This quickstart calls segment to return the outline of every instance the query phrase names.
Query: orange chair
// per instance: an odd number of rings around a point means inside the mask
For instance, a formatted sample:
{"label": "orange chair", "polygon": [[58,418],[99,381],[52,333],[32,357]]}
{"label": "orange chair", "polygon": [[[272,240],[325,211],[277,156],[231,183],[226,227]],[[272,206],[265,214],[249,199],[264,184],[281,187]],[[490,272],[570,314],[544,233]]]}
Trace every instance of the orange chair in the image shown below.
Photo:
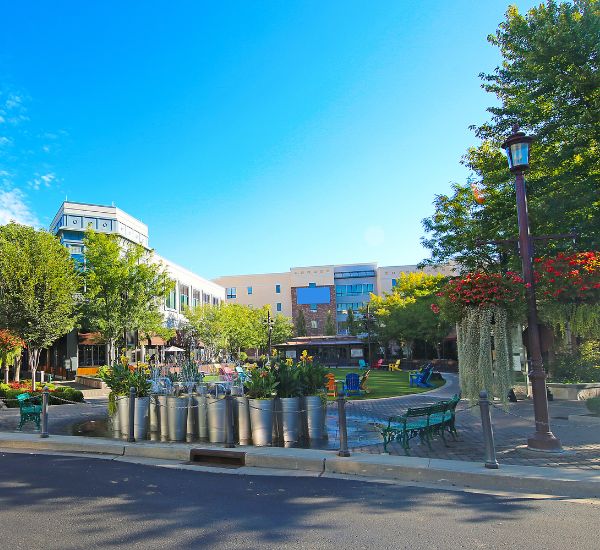
{"label": "orange chair", "polygon": [[326,374],[326,382],[327,396],[330,396],[337,397],[337,384],[335,380],[335,376],[333,373],[330,373]]}

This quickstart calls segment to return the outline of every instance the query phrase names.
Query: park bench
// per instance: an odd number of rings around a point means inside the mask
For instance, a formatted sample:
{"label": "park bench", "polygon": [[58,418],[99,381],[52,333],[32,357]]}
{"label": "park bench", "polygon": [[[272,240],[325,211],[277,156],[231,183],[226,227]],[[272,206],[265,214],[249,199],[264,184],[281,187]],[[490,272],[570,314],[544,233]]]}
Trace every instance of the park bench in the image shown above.
{"label": "park bench", "polygon": [[20,422],[17,430],[21,430],[23,426],[26,422],[34,422],[38,430],[40,429],[42,406],[39,402],[41,397],[32,397],[29,393],[18,394],[17,398],[19,403],[20,415]]}
{"label": "park bench", "polygon": [[389,417],[387,427],[382,427],[381,431],[384,442],[384,452],[388,452],[387,447],[390,442],[396,440],[401,443],[406,455],[409,455],[409,441],[415,437],[419,437],[422,443],[426,443],[430,450],[432,437],[439,434],[445,443],[445,432],[448,431],[455,440],[457,433],[455,426],[455,409],[460,399],[460,395],[455,395],[451,400],[439,402],[425,407],[409,408],[404,415]]}

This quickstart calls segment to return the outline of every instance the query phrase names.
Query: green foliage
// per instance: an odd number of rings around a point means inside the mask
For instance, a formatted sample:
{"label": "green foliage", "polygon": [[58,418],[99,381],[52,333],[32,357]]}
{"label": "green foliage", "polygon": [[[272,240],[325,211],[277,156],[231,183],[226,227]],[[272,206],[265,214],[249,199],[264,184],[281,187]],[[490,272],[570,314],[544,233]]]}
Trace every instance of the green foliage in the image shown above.
{"label": "green foliage", "polygon": [[79,289],[80,281],[68,251],[49,232],[13,223],[0,227],[0,327],[7,329],[24,341],[29,351],[30,367],[36,371],[41,349],[50,347],[55,340],[72,330],[77,320],[76,294]]}
{"label": "green foliage", "polygon": [[[527,178],[531,224],[534,234],[577,233],[579,237],[575,246],[579,250],[600,249],[600,202],[597,197],[600,186],[600,73],[598,66],[600,35],[600,6],[598,0],[578,0],[574,2],[547,2],[522,14],[513,6],[509,7],[505,18],[489,41],[501,51],[502,64],[489,74],[482,74],[483,88],[498,99],[498,106],[489,108],[491,119],[474,130],[482,142],[468,150],[462,162],[473,172],[473,179],[464,184],[453,184],[451,195],[438,195],[434,202],[434,214],[422,222],[429,236],[422,241],[430,251],[434,263],[455,259],[469,271],[502,263],[497,246],[480,244],[484,241],[515,237],[517,233],[514,181],[500,147],[515,121],[536,137],[531,153],[531,169]],[[564,245],[564,240],[535,243],[538,254],[547,254]],[[482,206],[475,202],[470,187],[471,181],[480,182],[484,189],[485,202]],[[506,258],[508,266],[515,268],[519,265],[516,253]]]}
{"label": "green foliage", "polygon": [[307,335],[306,322],[303,310],[301,308],[296,316],[295,323],[295,333],[297,337],[302,337]]}
{"label": "green foliage", "polygon": [[420,339],[435,347],[448,333],[450,329],[450,324],[434,312],[431,307],[432,303],[447,279],[441,275],[429,275],[422,272],[406,274],[402,273],[391,293],[380,296],[371,295],[370,311],[375,317],[374,327],[377,339],[384,344],[394,340],[409,345],[415,340]]}
{"label": "green foliage", "polygon": [[84,273],[86,289],[84,307],[85,322],[90,329],[100,332],[109,345],[109,355],[112,362],[115,358],[115,343],[127,330],[138,330],[148,334],[160,330],[163,323],[161,308],[174,284],[161,264],[154,261],[151,254],[140,245],[121,239],[118,235],[98,233],[88,229],[84,240],[85,268]]}
{"label": "green foliage", "polygon": [[111,390],[115,395],[120,396],[128,395],[129,389],[130,388],[129,379],[130,372],[128,367],[119,362],[115,362],[112,367],[107,366],[103,366],[98,369],[97,377],[101,379]]}
{"label": "green foliage", "polygon": [[249,370],[251,370],[251,374],[250,378],[245,384],[245,392],[248,397],[252,399],[273,399],[277,394],[278,383],[275,370],[268,365],[264,365],[262,366],[255,366]]}
{"label": "green foliage", "polygon": [[[81,391],[68,387],[59,386],[55,387],[48,385],[48,388],[51,390],[49,394],[49,405],[61,405],[68,404],[63,400],[77,402],[83,402],[83,394]],[[0,383],[0,399],[5,398],[4,404],[9,408],[18,408],[17,396],[24,393],[28,393],[41,402],[42,392],[31,392],[30,388],[13,389],[8,385]]]}
{"label": "green foliage", "polygon": [[349,335],[355,336],[359,333],[360,329],[360,324],[357,320],[352,309],[348,309],[347,314],[346,324]]}
{"label": "green foliage", "polygon": [[290,359],[289,361],[277,363],[273,365],[278,383],[277,390],[277,396],[283,398],[297,397],[302,395],[302,388],[300,376],[300,371],[293,363]]}
{"label": "green foliage", "polygon": [[589,411],[594,414],[598,416],[600,416],[600,397],[593,397],[595,398],[590,398],[586,400],[586,405]]}
{"label": "green foliage", "polygon": [[299,371],[300,381],[303,395],[308,396],[322,394],[325,390],[325,379],[326,371],[325,367],[316,362],[314,362],[312,357],[308,356],[306,349],[302,354],[297,367]]}
{"label": "green foliage", "polygon": [[336,335],[337,332],[336,327],[336,323],[334,319],[331,311],[329,310],[327,313],[324,331],[325,335],[332,336]]}
{"label": "green foliage", "polygon": [[572,383],[579,383],[600,382],[600,341],[596,340],[590,340],[582,343],[577,349],[560,351],[548,363],[549,376],[553,382]]}

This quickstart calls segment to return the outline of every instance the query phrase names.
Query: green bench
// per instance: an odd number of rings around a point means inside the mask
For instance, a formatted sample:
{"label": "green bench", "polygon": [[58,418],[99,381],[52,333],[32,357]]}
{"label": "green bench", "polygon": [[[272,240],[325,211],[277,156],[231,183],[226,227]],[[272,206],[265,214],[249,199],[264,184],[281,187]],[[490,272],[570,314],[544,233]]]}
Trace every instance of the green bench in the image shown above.
{"label": "green bench", "polygon": [[455,410],[461,396],[457,394],[451,400],[439,402],[426,407],[409,408],[404,415],[390,417],[387,427],[382,427],[381,431],[384,442],[384,452],[387,452],[387,445],[395,439],[401,443],[406,455],[409,455],[409,443],[411,439],[417,437],[431,449],[431,440],[436,435],[440,435],[445,443],[445,431],[449,432],[455,440],[457,433],[455,426]]}
{"label": "green bench", "polygon": [[33,397],[28,393],[18,394],[17,398],[19,402],[20,416],[20,422],[17,430],[21,430],[23,426],[26,422],[34,422],[38,430],[40,429],[42,407],[39,396]]}

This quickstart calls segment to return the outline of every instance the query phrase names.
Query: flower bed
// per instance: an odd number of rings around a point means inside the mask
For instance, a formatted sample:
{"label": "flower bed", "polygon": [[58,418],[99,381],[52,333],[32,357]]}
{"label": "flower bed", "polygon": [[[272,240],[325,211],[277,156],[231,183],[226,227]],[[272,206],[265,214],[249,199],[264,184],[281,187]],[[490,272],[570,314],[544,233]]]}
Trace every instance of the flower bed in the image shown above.
{"label": "flower bed", "polygon": [[[8,384],[0,383],[0,398],[8,408],[18,408],[17,396],[24,393],[28,393],[34,396],[41,396],[41,391],[31,392],[31,381],[24,381],[22,382],[13,382]],[[83,402],[83,393],[70,387],[56,386],[52,384],[46,384],[50,393],[50,397],[49,404],[54,405],[68,404],[65,401]],[[36,387],[41,389],[42,384],[36,384]]]}

